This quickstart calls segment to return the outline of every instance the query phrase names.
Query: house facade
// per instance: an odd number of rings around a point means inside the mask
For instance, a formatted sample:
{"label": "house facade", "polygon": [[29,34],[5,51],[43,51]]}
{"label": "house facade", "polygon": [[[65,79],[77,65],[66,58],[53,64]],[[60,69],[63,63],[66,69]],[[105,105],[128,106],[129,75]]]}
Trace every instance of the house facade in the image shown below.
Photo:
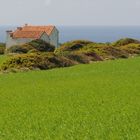
{"label": "house facade", "polygon": [[59,33],[58,29],[54,26],[51,25],[47,26],[31,26],[26,24],[25,26],[21,27],[16,27],[18,28],[14,31],[7,31],[6,43],[6,47],[8,48],[14,45],[21,45],[29,42],[33,40],[40,39],[44,40],[44,41],[53,45],[56,47],[60,46],[59,45]]}

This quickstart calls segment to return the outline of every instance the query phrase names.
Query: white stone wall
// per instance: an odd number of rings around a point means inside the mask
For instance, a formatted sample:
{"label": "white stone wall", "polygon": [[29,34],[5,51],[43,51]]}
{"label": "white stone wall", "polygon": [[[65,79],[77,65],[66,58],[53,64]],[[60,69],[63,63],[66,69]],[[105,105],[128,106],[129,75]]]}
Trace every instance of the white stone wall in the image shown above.
{"label": "white stone wall", "polygon": [[11,34],[7,33],[6,44],[6,48],[8,48],[14,45],[21,45],[29,42],[33,40],[34,39],[28,38],[24,38],[14,39],[9,35]]}
{"label": "white stone wall", "polygon": [[50,39],[48,35],[45,33],[44,32],[40,38],[41,39],[48,43],[50,43]]}
{"label": "white stone wall", "polygon": [[59,31],[55,28],[50,36],[50,44],[54,45],[55,47],[59,47]]}

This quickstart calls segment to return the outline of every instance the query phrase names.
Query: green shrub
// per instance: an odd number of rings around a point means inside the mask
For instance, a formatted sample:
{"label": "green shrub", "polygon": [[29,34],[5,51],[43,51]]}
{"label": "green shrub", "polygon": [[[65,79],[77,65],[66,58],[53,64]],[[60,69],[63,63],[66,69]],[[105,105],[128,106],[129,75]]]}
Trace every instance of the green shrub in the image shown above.
{"label": "green shrub", "polygon": [[6,52],[6,53],[10,54],[8,53],[20,53],[18,54],[26,53],[34,48],[32,46],[28,44],[23,44],[25,45],[15,45],[7,49]]}
{"label": "green shrub", "polygon": [[42,52],[53,52],[55,49],[56,48],[52,45],[42,40],[38,39],[36,40],[34,40],[28,43],[30,45],[35,49]]}
{"label": "green shrub", "polygon": [[121,39],[113,43],[113,45],[119,47],[117,46],[121,46],[133,43],[138,44],[140,44],[140,41],[134,39],[128,38],[123,38],[125,39]]}
{"label": "green shrub", "polygon": [[6,50],[6,53],[20,53],[18,54],[26,53],[39,52],[37,51],[44,52],[53,52],[55,49],[55,47],[51,45],[50,44],[45,42],[46,41],[41,40],[37,39],[39,40],[34,40],[28,43],[21,45],[15,45],[11,47]]}
{"label": "green shrub", "polygon": [[64,51],[71,51],[80,50],[78,49],[82,48],[87,45],[91,43],[92,43],[94,42],[83,40],[74,40],[76,41],[67,42],[63,44],[58,48],[57,48],[55,52],[58,53],[60,53]]}
{"label": "green shrub", "polygon": [[86,55],[77,53],[71,53],[66,56],[66,57],[71,60],[75,61],[76,63],[80,63],[85,64],[90,62],[90,60]]}
{"label": "green shrub", "polygon": [[112,47],[108,47],[104,48],[104,55],[105,53],[107,58],[109,56],[111,58],[115,58],[113,59],[120,58],[128,58],[128,53],[127,53],[121,49],[120,48]]}
{"label": "green shrub", "polygon": [[74,61],[78,63],[86,64],[91,62],[92,61],[102,61],[103,60],[100,56],[93,52],[73,52],[71,53],[70,53],[66,56],[65,57],[69,58],[69,59]]}
{"label": "green shrub", "polygon": [[35,49],[32,49],[27,52],[29,53],[41,53],[39,51]]}
{"label": "green shrub", "polygon": [[6,48],[4,43],[0,43],[0,55],[4,54],[5,52],[5,48]]}
{"label": "green shrub", "polygon": [[101,43],[93,43],[91,44],[90,44],[84,47],[80,50],[78,50],[82,53],[84,53],[88,55],[89,57],[89,55],[93,57],[96,61],[101,61],[105,59],[109,59],[122,58],[127,58],[128,56],[128,54],[124,51],[120,49],[122,48],[117,48],[113,46],[109,45],[111,44]]}
{"label": "green shrub", "polygon": [[2,64],[1,69],[3,71],[14,69],[18,69],[20,70],[29,68],[27,69],[32,70],[39,69],[43,70],[59,67],[66,67],[74,65],[75,63],[67,58],[63,57],[57,56],[51,53],[50,55],[49,55],[45,53],[36,54],[34,53],[30,53],[32,54],[28,54],[16,55],[10,58],[4,63]]}
{"label": "green shrub", "polygon": [[122,47],[120,48],[129,54],[132,55],[136,54],[140,54],[140,44],[136,44],[132,43],[124,46],[120,46]]}
{"label": "green shrub", "polygon": [[[78,40],[70,42],[65,43],[59,48],[57,48],[54,52],[54,47],[47,43],[41,40],[35,40],[23,45],[15,46],[12,47],[7,50],[8,51],[12,53],[28,53],[26,54],[16,55],[12,57],[4,63],[3,64],[1,69],[4,70],[10,70],[8,69],[15,71],[18,69],[22,70],[39,69],[43,70],[48,69],[59,67],[64,67],[71,66],[77,64],[84,64],[89,63],[93,61],[99,61],[115,59],[122,58],[128,58],[129,56],[136,55],[140,54],[140,45],[139,41],[132,39],[127,39],[129,38],[125,39],[124,39],[117,41],[115,45],[110,43],[96,43],[88,41]],[[135,42],[136,43],[131,43],[131,42]]]}
{"label": "green shrub", "polygon": [[[114,46],[110,43],[96,43],[90,42],[89,44],[89,41],[86,45],[81,47],[81,48],[73,50],[73,51],[69,49],[67,49],[73,46],[69,44],[68,43],[68,47],[66,45],[65,47],[63,46],[57,49],[55,52],[57,54],[65,56],[73,60],[77,61],[79,59],[83,60],[81,62],[85,59],[86,61],[83,62],[86,62],[87,60],[94,61],[100,61],[108,59],[124,58],[128,58],[128,56],[129,56],[127,52],[123,50],[119,47],[116,47]],[[75,42],[77,41],[74,41],[71,43]]]}

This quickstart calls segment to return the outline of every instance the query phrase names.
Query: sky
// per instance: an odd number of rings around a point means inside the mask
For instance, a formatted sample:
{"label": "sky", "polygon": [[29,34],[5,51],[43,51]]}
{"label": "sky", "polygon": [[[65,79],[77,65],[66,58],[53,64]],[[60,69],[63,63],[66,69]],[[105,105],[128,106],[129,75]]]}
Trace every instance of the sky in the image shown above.
{"label": "sky", "polygon": [[100,25],[109,26],[107,25],[117,26],[126,25],[124,26],[135,25],[140,25],[140,0],[0,0],[0,25],[14,25],[25,24],[25,23],[38,25],[39,24],[44,25],[48,24],[61,25],[69,26],[70,25],[84,26],[91,25]]}

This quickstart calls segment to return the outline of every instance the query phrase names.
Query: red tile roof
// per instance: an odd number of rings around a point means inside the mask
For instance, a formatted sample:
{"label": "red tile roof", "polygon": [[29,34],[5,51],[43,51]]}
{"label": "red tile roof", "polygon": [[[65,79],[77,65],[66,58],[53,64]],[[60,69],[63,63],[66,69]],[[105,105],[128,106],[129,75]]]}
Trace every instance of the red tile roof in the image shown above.
{"label": "red tile roof", "polygon": [[13,38],[33,38],[37,39],[41,37],[39,36],[41,36],[43,32],[39,31],[17,31],[13,33]]}
{"label": "red tile roof", "polygon": [[56,26],[31,26],[25,25],[24,27],[18,28],[17,29],[14,33],[13,31],[12,37],[15,38],[33,38],[37,39],[41,37],[40,36],[44,33],[45,33],[49,36],[50,36],[55,27]]}

